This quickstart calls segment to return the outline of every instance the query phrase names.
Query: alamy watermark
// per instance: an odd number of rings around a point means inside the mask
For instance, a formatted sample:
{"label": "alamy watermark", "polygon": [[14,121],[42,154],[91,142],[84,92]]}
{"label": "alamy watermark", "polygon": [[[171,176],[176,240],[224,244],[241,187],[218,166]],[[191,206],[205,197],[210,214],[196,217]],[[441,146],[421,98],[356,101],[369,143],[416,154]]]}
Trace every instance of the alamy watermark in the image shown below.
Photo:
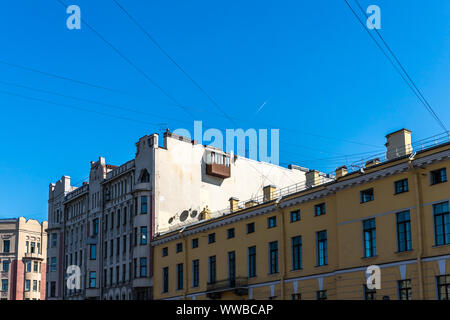
{"label": "alamy watermark", "polygon": [[69,30],[77,29],[81,29],[81,10],[79,6],[75,5],[71,5],[67,7],[66,12],[66,13],[71,15],[66,19],[66,25]]}
{"label": "alamy watermark", "polygon": [[[193,139],[190,130],[184,128],[180,128],[173,131],[174,134],[180,135],[186,137],[191,140],[195,140],[200,144],[206,144],[229,153],[234,154],[251,159],[262,161],[278,165],[279,163],[279,129],[270,129],[270,142],[268,137],[269,129],[258,129],[250,128],[245,131],[241,128],[225,130],[225,139],[222,130],[214,128],[210,128],[203,132],[203,126],[202,121],[194,121],[194,126]],[[270,154],[268,150],[270,144]]]}
{"label": "alamy watermark", "polygon": [[381,270],[379,266],[375,265],[372,265],[366,268],[366,275],[367,279],[366,280],[366,284],[367,288],[371,290],[376,289],[381,289]]}

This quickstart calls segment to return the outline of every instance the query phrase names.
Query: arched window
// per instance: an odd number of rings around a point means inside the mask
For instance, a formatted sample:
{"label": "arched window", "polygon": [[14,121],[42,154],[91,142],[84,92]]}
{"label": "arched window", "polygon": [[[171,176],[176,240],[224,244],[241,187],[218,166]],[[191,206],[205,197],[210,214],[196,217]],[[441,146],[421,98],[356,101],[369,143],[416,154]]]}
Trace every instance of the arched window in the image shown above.
{"label": "arched window", "polygon": [[139,182],[141,183],[145,183],[150,182],[150,176],[147,170],[148,169],[142,169],[140,175]]}

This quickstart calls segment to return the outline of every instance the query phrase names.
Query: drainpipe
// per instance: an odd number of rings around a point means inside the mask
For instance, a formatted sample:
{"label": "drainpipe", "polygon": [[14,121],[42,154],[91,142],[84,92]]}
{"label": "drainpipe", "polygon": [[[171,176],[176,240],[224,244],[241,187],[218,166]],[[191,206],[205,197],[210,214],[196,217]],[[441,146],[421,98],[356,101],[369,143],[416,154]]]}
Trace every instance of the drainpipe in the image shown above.
{"label": "drainpipe", "polygon": [[412,162],[414,155],[409,158],[408,163],[409,167],[412,172],[414,176],[414,183],[416,203],[417,217],[417,225],[419,246],[417,254],[417,258],[419,279],[419,292],[420,296],[419,299],[422,300],[424,299],[423,268],[422,261],[423,249],[422,226],[422,204],[420,200],[419,177],[419,172]]}
{"label": "drainpipe", "polygon": [[281,199],[282,198],[278,198],[275,203],[275,207],[278,209],[280,218],[280,231],[282,255],[281,264],[282,262],[280,278],[281,288],[281,299],[284,300],[285,298],[285,286],[286,264],[287,266],[286,259],[286,250],[285,231],[284,214],[284,210],[279,207],[279,203]]}
{"label": "drainpipe", "polygon": [[184,286],[183,295],[183,299],[186,300],[187,300],[188,280],[188,251],[187,240],[183,233],[185,229],[185,227],[183,227],[179,232],[181,238],[182,238],[184,250],[184,256],[185,274],[183,277]]}

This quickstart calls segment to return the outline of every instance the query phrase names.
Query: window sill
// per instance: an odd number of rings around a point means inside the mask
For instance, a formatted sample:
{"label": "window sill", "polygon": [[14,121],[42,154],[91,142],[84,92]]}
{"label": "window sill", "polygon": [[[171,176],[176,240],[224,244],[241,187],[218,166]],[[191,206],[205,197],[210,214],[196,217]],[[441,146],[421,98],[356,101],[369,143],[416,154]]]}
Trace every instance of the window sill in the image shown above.
{"label": "window sill", "polygon": [[437,182],[433,184],[430,184],[430,186],[439,185],[447,182],[447,180],[443,181]]}
{"label": "window sill", "polygon": [[323,264],[325,265],[315,265],[315,267],[325,267],[329,265],[327,264]]}
{"label": "window sill", "polygon": [[413,249],[409,249],[411,250],[399,251],[395,251],[395,254],[403,254],[405,255],[413,252],[415,250]]}
{"label": "window sill", "polygon": [[373,255],[375,256],[365,257],[366,256],[361,257],[362,260],[366,260],[375,259],[379,256],[377,255]]}
{"label": "window sill", "polygon": [[395,195],[393,196],[403,194],[409,192],[409,190],[405,191],[404,191],[392,194]]}
{"label": "window sill", "polygon": [[438,245],[433,245],[432,248],[435,248],[448,247],[450,246],[450,243],[446,244]]}

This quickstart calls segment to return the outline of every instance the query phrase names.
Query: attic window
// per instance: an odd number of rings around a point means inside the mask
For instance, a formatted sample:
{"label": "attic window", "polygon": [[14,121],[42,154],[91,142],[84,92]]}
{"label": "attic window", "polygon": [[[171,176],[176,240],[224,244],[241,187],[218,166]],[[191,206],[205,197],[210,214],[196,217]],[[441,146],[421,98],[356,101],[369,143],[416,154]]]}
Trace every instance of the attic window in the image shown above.
{"label": "attic window", "polygon": [[139,180],[140,183],[145,183],[150,182],[150,176],[147,170],[146,169],[142,169],[144,170],[141,170],[141,172]]}

